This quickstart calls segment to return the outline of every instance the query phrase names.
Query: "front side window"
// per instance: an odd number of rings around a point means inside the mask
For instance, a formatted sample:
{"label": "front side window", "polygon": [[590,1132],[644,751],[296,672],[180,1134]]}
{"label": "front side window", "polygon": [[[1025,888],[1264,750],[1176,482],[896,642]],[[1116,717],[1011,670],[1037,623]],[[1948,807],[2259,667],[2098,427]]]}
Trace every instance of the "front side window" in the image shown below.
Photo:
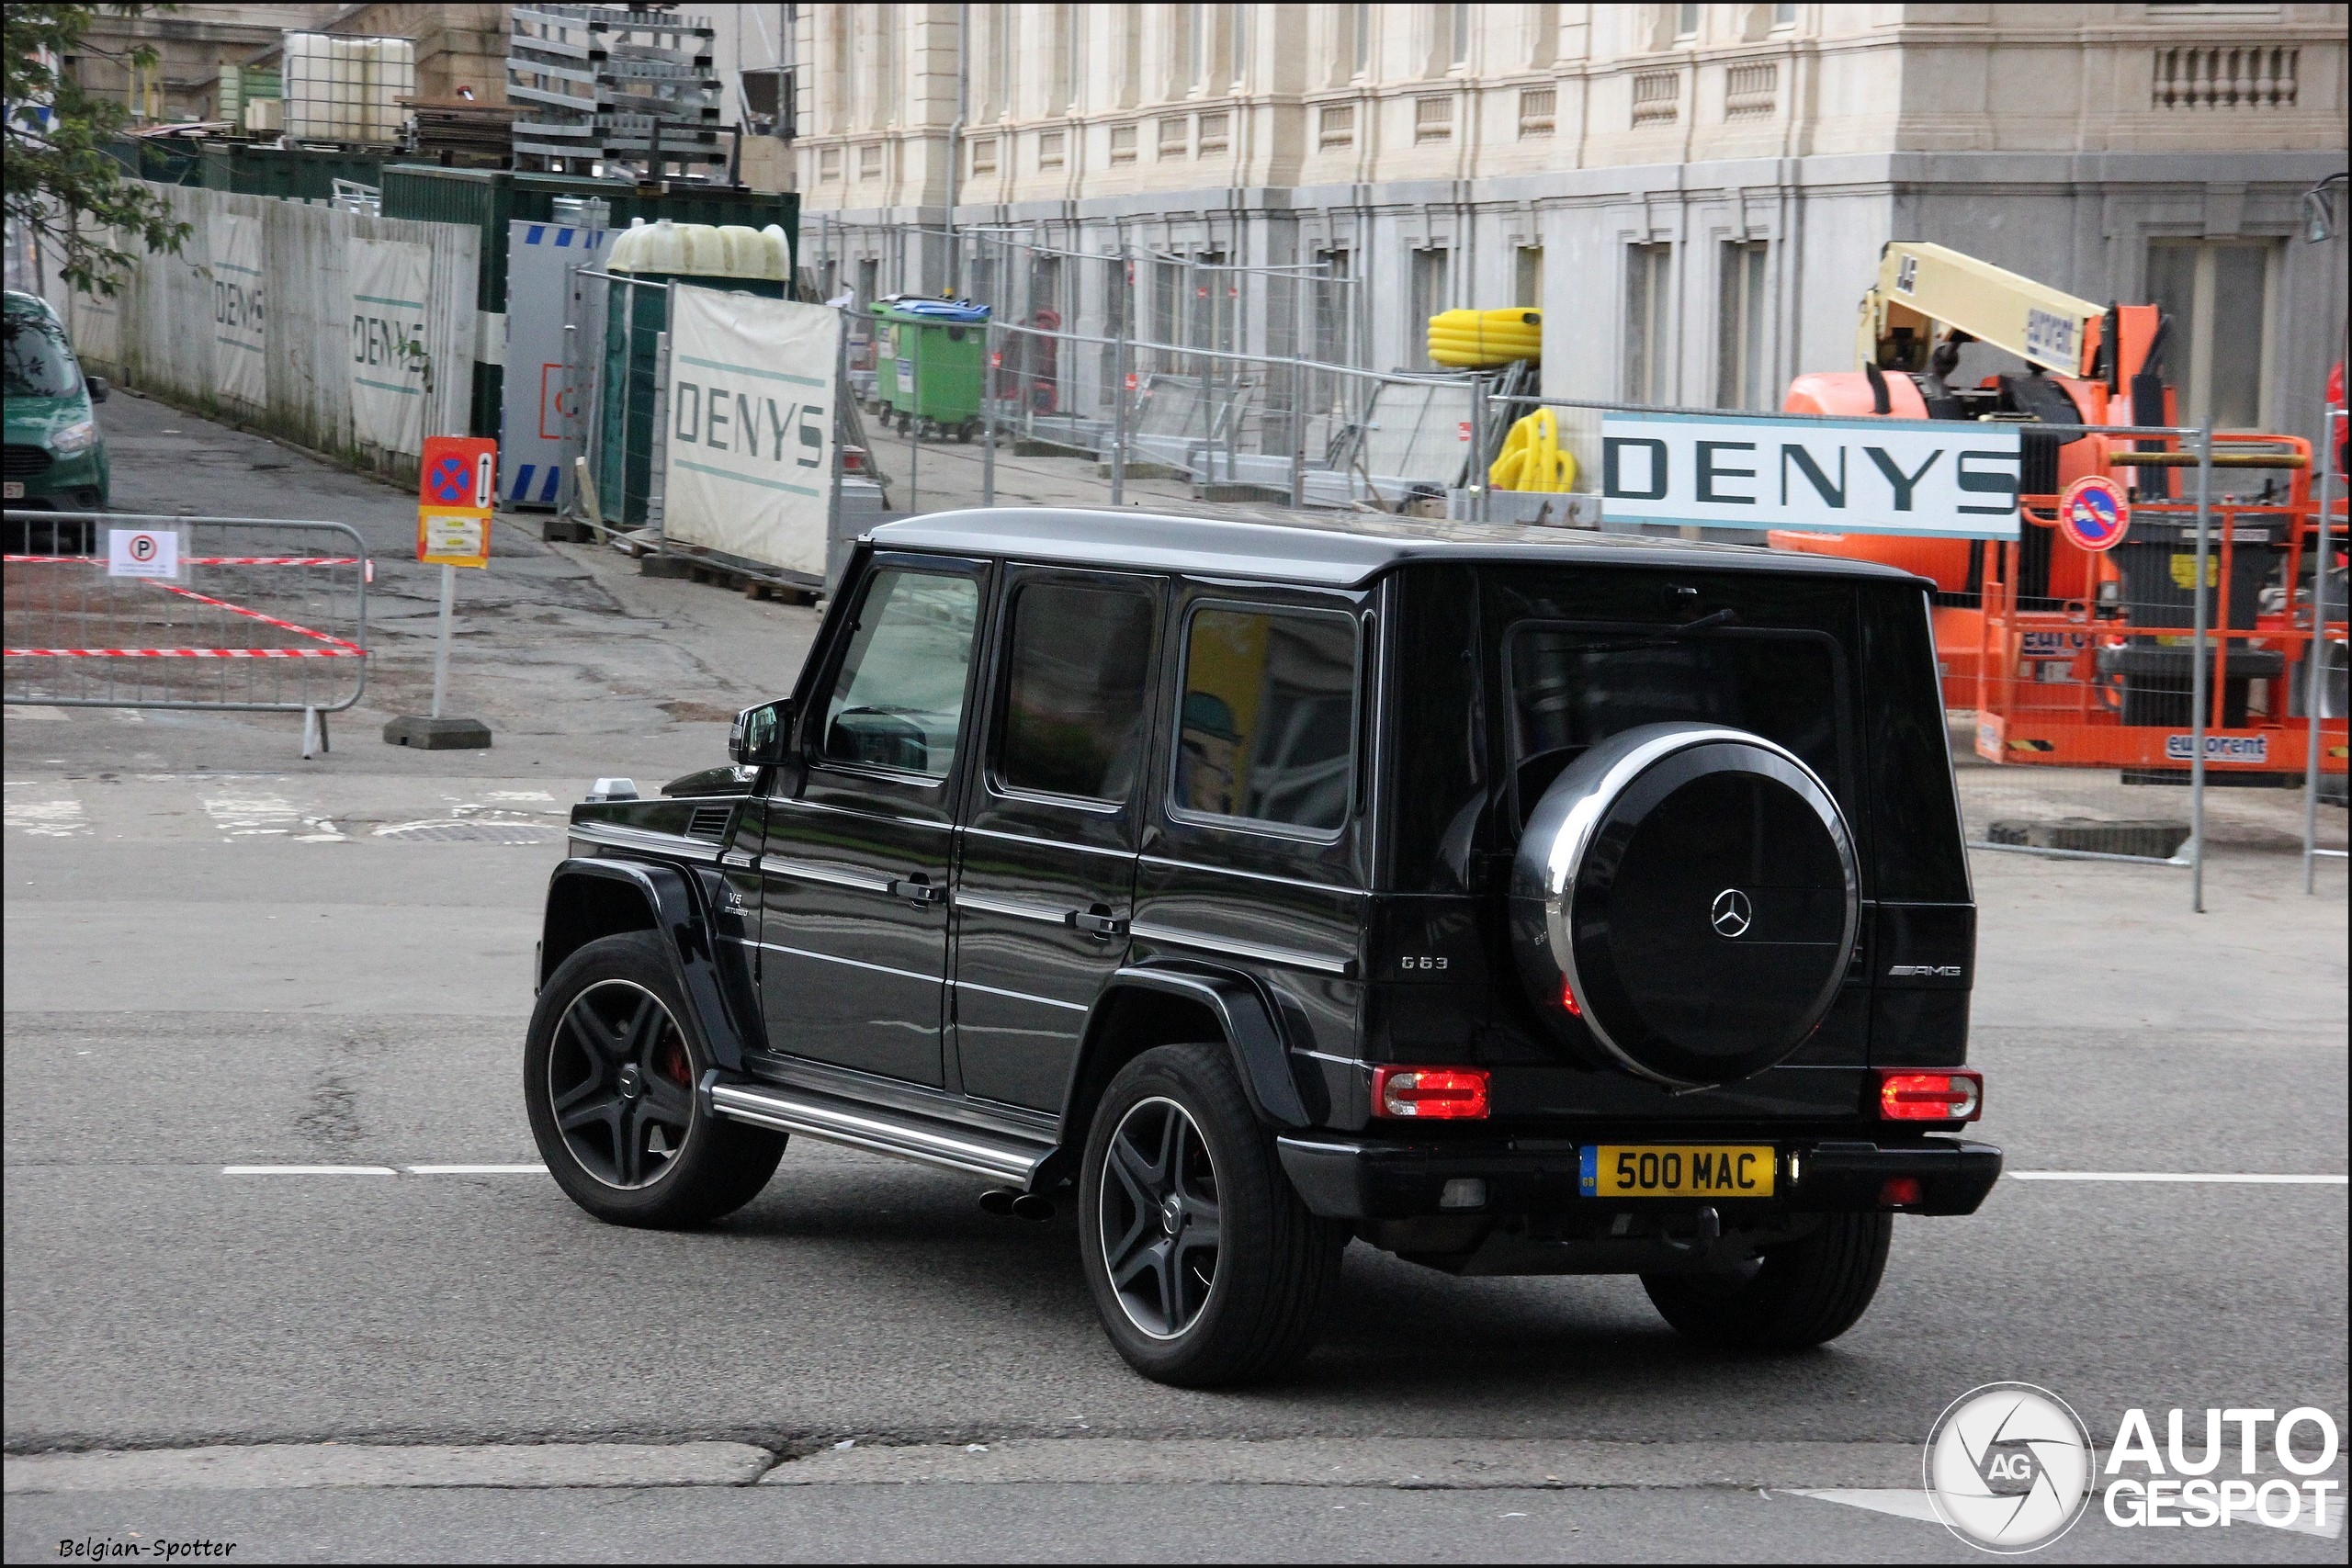
{"label": "front side window", "polygon": [[941,780],[951,771],[958,743],[978,601],[978,585],[973,579],[894,570],[876,571],[866,591],[848,649],[826,707],[820,755],[826,761],[879,767]]}
{"label": "front side window", "polygon": [[1336,833],[1346,824],[1351,801],[1354,748],[1357,637],[1352,618],[1341,614],[1209,607],[1194,613],[1188,634],[1174,769],[1173,805],[1182,811],[1251,821],[1317,833]]}
{"label": "front side window", "polygon": [[1141,590],[1086,588],[1040,582],[1023,588],[1013,600],[1003,738],[997,782],[1006,787],[1111,802],[1129,797],[1140,752],[1151,665],[1153,599]]}

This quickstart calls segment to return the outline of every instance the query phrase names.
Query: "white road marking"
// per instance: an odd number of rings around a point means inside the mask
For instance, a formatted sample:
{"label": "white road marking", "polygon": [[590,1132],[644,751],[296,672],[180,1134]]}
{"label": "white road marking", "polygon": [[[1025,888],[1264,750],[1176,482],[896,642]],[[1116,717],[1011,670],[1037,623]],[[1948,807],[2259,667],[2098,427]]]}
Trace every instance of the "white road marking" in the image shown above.
{"label": "white road marking", "polygon": [[68,716],[62,709],[48,705],[10,704],[5,706],[6,718],[56,721],[64,721]]}
{"label": "white road marking", "polygon": [[530,1163],[526,1164],[439,1164],[413,1165],[404,1168],[408,1173],[421,1175],[457,1174],[465,1175],[530,1174],[547,1174],[547,1168],[544,1164]]}
{"label": "white road marking", "polygon": [[66,838],[89,835],[91,831],[82,804],[76,798],[53,795],[54,785],[8,781],[5,790],[5,807],[0,807],[0,822],[30,836]]}
{"label": "white road marking", "polygon": [[222,833],[230,839],[252,836],[289,836],[297,841],[322,842],[348,841],[329,817],[307,816],[285,797],[274,795],[213,797],[203,800],[204,809]]}
{"label": "white road marking", "polygon": [[2308,1175],[2257,1173],[2193,1173],[2012,1171],[2004,1173],[2009,1179],[2025,1180],[2165,1183],[2221,1183],[2303,1185],[2347,1185],[2346,1175]]}
{"label": "white road marking", "polygon": [[1782,1495],[1808,1497],[1930,1523],[1942,1524],[1927,1493],[1922,1490],[1860,1488],[1832,1488],[1828,1489],[1782,1489]]}
{"label": "white road marking", "polygon": [[222,1176],[338,1176],[352,1175],[390,1177],[398,1174],[392,1167],[379,1166],[288,1165],[285,1166],[228,1166],[221,1168]]}
{"label": "white road marking", "polygon": [[540,790],[514,790],[510,791],[485,791],[485,798],[495,801],[512,801],[553,802],[554,797],[550,792]]}

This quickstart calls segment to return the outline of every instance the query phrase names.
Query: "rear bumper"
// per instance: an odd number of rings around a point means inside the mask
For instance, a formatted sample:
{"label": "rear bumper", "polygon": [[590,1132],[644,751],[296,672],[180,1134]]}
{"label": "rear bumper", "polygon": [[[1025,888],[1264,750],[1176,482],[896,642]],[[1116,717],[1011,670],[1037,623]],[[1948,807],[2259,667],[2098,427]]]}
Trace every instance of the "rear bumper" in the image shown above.
{"label": "rear bumper", "polygon": [[[1696,1204],[1702,1199],[1586,1198],[1579,1191],[1579,1146],[1563,1141],[1532,1148],[1524,1139],[1423,1144],[1313,1133],[1279,1136],[1278,1152],[1288,1179],[1312,1211],[1326,1218],[1357,1220],[1545,1214]],[[1886,1207],[1879,1198],[1889,1178],[1910,1178],[1919,1183],[1920,1200],[1899,1206],[1900,1212],[1933,1215],[1968,1214],[1978,1209],[2000,1175],[2003,1156],[1996,1146],[1943,1137],[1889,1145],[1814,1138],[1775,1140],[1780,1152],[1778,1190],[1773,1198],[1742,1201],[1791,1213],[1875,1212]],[[1442,1208],[1439,1201],[1448,1180],[1474,1177],[1487,1183],[1486,1201],[1474,1211]]]}

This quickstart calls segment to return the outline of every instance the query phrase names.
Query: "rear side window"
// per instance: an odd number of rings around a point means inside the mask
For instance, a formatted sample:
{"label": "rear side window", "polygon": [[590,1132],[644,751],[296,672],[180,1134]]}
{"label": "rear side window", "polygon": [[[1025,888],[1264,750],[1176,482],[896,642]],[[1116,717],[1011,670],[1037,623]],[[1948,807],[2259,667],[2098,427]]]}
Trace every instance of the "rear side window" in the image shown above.
{"label": "rear side window", "polygon": [[960,736],[967,677],[978,611],[978,586],[969,578],[886,570],[874,574],[827,708],[820,755],[830,761],[885,768],[938,779],[950,773]]}
{"label": "rear side window", "polygon": [[1347,821],[1352,791],[1358,640],[1354,620],[1344,614],[1205,606],[1193,613],[1188,630],[1174,764],[1172,805],[1181,814],[1237,819],[1319,834],[1336,834]]}
{"label": "rear side window", "polygon": [[1747,730],[1776,741],[1799,756],[1842,798],[1851,799],[1847,765],[1845,677],[1838,646],[1826,635],[1798,631],[1719,631],[1677,636],[1662,629],[1534,625],[1517,627],[1509,643],[1509,673],[1514,728],[1514,783],[1522,823],[1552,780],[1589,746],[1639,725],[1674,721],[1710,723]]}
{"label": "rear side window", "polygon": [[1154,604],[1149,593],[1136,590],[1038,583],[1022,587],[1013,600],[1002,746],[997,767],[998,783],[1009,788],[1114,802],[1129,797],[1140,752],[1153,643]]}

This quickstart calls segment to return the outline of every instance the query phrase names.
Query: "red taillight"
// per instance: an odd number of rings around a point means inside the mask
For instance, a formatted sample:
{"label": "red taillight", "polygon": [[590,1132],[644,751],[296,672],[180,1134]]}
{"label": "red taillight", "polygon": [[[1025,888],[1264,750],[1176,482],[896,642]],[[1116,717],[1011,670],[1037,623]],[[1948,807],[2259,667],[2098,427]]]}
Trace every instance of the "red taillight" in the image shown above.
{"label": "red taillight", "polygon": [[1452,1067],[1383,1066],[1375,1068],[1373,1086],[1373,1111],[1377,1116],[1422,1119],[1485,1119],[1488,1114],[1487,1073],[1480,1069]]}
{"label": "red taillight", "polygon": [[1896,1208],[1915,1206],[1920,1202],[1922,1196],[1922,1184],[1916,1177],[1891,1177],[1883,1181],[1879,1196],[1879,1202],[1882,1207]]}
{"label": "red taillight", "polygon": [[1581,1017],[1581,1007],[1574,990],[1572,982],[1564,978],[1561,987],[1561,1003],[1566,1012],[1572,1016]]}
{"label": "red taillight", "polygon": [[1974,1071],[1938,1072],[1882,1072],[1879,1080],[1879,1113],[1882,1119],[1895,1121],[1962,1122],[1976,1120],[1982,1110],[1982,1075]]}

